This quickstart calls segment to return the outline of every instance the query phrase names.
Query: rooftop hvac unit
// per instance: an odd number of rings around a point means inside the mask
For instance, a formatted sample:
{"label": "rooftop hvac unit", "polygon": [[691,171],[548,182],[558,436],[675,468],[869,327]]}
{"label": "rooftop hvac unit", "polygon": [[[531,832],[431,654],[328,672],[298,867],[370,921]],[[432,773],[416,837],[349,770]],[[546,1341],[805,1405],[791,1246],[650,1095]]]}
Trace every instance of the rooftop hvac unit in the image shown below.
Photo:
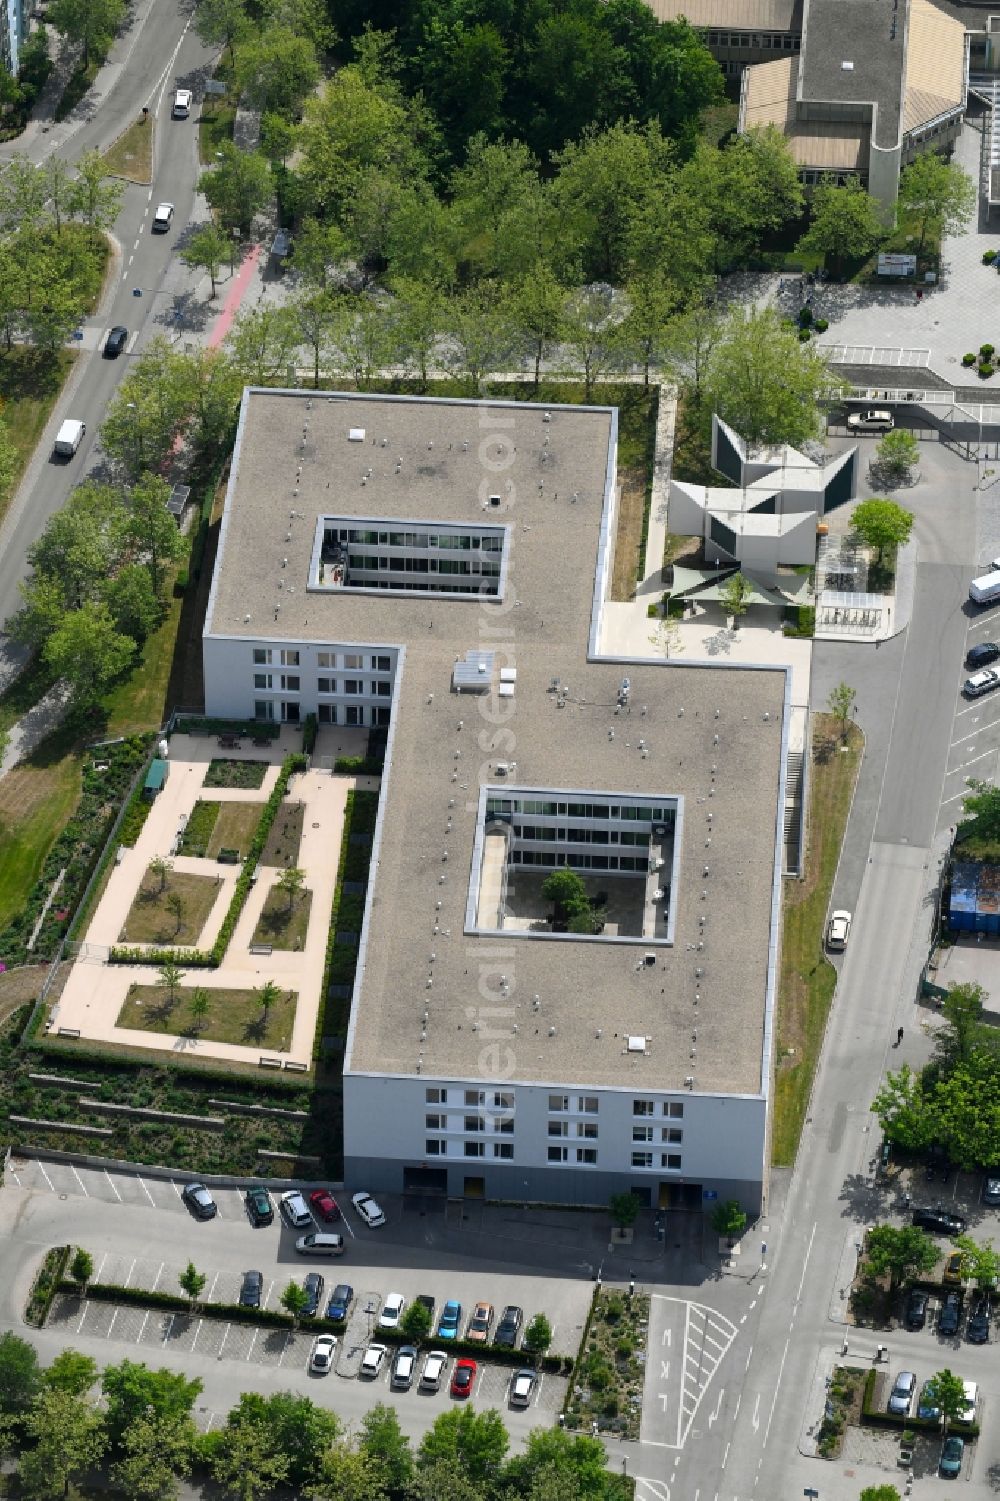
{"label": "rooftop hvac unit", "polygon": [[495,772],[498,777],[507,777],[509,770],[509,766],[507,762],[496,762]]}

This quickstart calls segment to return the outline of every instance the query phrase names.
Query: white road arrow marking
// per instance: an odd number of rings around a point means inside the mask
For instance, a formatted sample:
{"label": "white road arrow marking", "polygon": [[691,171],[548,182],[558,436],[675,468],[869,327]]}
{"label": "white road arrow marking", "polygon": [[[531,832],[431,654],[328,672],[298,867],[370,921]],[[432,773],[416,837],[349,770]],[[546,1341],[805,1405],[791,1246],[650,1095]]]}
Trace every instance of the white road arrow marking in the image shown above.
{"label": "white road arrow marking", "polygon": [[721,1387],[718,1397],[715,1409],[708,1419],[709,1427],[718,1419],[720,1413],[722,1402],[724,1397],[725,1389]]}

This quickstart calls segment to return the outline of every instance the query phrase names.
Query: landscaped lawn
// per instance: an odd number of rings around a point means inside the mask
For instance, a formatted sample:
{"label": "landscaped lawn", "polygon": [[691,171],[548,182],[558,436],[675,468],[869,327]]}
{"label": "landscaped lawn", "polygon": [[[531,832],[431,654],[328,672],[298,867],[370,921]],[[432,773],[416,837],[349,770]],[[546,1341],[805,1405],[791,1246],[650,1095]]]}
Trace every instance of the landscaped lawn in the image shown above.
{"label": "landscaped lawn", "polygon": [[265,761],[251,760],[244,761],[221,759],[212,759],[203,782],[205,788],[228,788],[248,790],[256,790],[262,786],[270,763]]}
{"label": "landscaped lawn", "polygon": [[253,944],[270,944],[274,949],[289,950],[301,949],[304,945],[310,917],[312,893],[303,889],[295,895],[294,902],[290,910],[287,893],[273,886],[268,894],[252,940]]}
{"label": "landscaped lawn", "polygon": [[107,717],[106,736],[125,735],[159,727],[164,723],[168,713],[167,692],[183,601],[172,599],[169,576],[167,586],[168,605],[163,622],[144,644],[135,666],[127,679],[115,687],[104,700]]}
{"label": "landscaped lawn", "polygon": [[81,788],[80,757],[68,751],[55,757],[46,756],[43,746],[31,761],[18,765],[0,781],[0,931],[20,911],[51,847],[77,806]]}
{"label": "landscaped lawn", "polygon": [[[290,1042],[298,993],[284,991],[264,1012],[260,990],[199,987],[180,987],[175,990],[173,1002],[165,985],[132,985],[117,1019],[117,1027],[175,1035],[195,1036],[226,1043],[287,1049]],[[192,1010],[192,1000],[202,989],[210,1003],[204,1017]]]}
{"label": "landscaped lawn", "polygon": [[837,972],[824,954],[824,923],[863,746],[860,730],[850,724],[846,753],[840,750],[837,723],[830,714],[815,717],[808,832],[809,838],[805,880],[785,883],[785,893],[778,1007],[776,1075],[772,1159],[776,1165],[791,1165],[794,1161],[835,986]]}
{"label": "landscaped lawn", "polygon": [[[120,942],[180,945],[196,945],[219,892],[221,878],[170,871],[162,885],[159,876],[147,869],[120,936]],[[180,914],[168,904],[177,896],[183,904]]]}
{"label": "landscaped lawn", "polygon": [[237,849],[245,856],[263,811],[263,803],[234,803],[198,800],[188,821],[180,848],[180,853],[198,857],[216,858],[221,849]]}
{"label": "landscaped lawn", "polygon": [[[13,497],[25,466],[35,449],[57,398],[76,358],[73,352],[64,349],[54,355],[26,346],[16,346],[10,350],[4,350],[0,366],[0,397],[4,421],[17,452],[19,464],[8,494]],[[10,501],[0,498],[0,521]]]}
{"label": "landscaped lawn", "polygon": [[297,865],[304,817],[304,803],[286,801],[281,806],[269,833],[260,863],[266,866],[288,867]]}
{"label": "landscaped lawn", "polygon": [[110,174],[138,184],[149,184],[152,180],[152,155],[154,126],[151,118],[134,121],[103,155],[103,160]]}

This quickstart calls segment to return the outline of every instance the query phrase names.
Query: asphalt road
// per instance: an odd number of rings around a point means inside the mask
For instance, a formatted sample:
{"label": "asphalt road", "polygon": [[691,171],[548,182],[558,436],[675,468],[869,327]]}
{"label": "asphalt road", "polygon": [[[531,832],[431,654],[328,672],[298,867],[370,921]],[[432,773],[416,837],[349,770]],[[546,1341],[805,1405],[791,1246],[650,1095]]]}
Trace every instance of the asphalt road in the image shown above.
{"label": "asphalt road", "polygon": [[[30,154],[36,162],[55,149],[72,162],[90,148],[105,149],[148,103],[155,126],[153,187],[126,185],[122,207],[113,232],[122,252],[112,265],[100,312],[85,325],[85,341],[72,374],[0,531],[0,622],[20,606],[18,585],[26,570],[27,554],[48,521],[87,474],[103,474],[97,434],[108,404],[134,355],[150,337],[168,328],[171,258],[191,215],[199,171],[196,117],[204,79],[209,73],[210,54],[193,32],[189,10],[174,0],[157,0],[133,41],[113,88],[91,119],[68,135],[69,126],[54,128],[50,135],[37,138]],[[54,461],[49,439],[67,415],[86,422],[87,434],[75,457],[67,463]],[[106,361],[101,354],[105,331],[118,323],[127,326],[132,334],[126,355]],[[170,120],[173,89],[182,85],[196,89],[196,105],[187,121]],[[170,233],[154,235],[149,231],[153,208],[163,199],[176,204]]]}

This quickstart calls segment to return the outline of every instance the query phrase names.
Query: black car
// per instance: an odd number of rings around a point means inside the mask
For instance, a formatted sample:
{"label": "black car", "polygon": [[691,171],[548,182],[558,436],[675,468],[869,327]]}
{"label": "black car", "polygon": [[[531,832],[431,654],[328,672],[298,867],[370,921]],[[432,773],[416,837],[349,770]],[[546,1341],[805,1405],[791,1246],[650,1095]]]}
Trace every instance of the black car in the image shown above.
{"label": "black car", "polygon": [[260,1308],[263,1288],[263,1277],[260,1271],[252,1270],[244,1273],[239,1298],[240,1307]]}
{"label": "black car", "polygon": [[218,1211],[217,1205],[208,1189],[201,1183],[190,1183],[185,1186],[181,1195],[184,1202],[195,1217],[202,1220],[207,1220],[215,1217]]}
{"label": "black car", "polygon": [[906,1327],[913,1330],[921,1329],[925,1326],[929,1299],[928,1294],[920,1289],[915,1288],[910,1291],[907,1301],[904,1318]]}
{"label": "black car", "polygon": [[501,1347],[514,1348],[523,1319],[523,1309],[516,1305],[506,1305],[503,1310],[494,1337],[494,1345]]}
{"label": "black car", "polygon": [[939,1208],[915,1208],[912,1213],[912,1224],[942,1235],[953,1236],[964,1233],[967,1223],[964,1217]]}
{"label": "black car", "polygon": [[1000,644],[989,642],[983,642],[970,648],[966,657],[966,665],[971,668],[978,668],[992,663],[1000,658]]}
{"label": "black car", "polygon": [[334,1289],[329,1302],[326,1313],[326,1318],[337,1321],[343,1321],[347,1319],[354,1294],[353,1288],[347,1284],[337,1284]]}
{"label": "black car", "polygon": [[303,1310],[304,1315],[310,1317],[316,1316],[322,1300],[325,1282],[321,1274],[313,1272],[306,1275],[303,1284],[308,1300]]}
{"label": "black car", "polygon": [[955,1336],[958,1332],[961,1318],[962,1300],[960,1293],[956,1291],[950,1291],[945,1298],[938,1321],[938,1332],[945,1336]]}
{"label": "black car", "polygon": [[123,326],[115,326],[110,331],[106,340],[103,353],[105,358],[116,358],[121,354],[127,344],[128,336],[128,330]]}
{"label": "black car", "polygon": [[274,1217],[274,1209],[268,1193],[264,1187],[250,1187],[246,1192],[245,1199],[245,1204],[248,1216],[254,1227],[272,1224]]}
{"label": "black car", "polygon": [[988,1342],[989,1338],[990,1318],[990,1307],[988,1297],[980,1292],[976,1297],[972,1304],[966,1326],[966,1338],[969,1343],[982,1344]]}

